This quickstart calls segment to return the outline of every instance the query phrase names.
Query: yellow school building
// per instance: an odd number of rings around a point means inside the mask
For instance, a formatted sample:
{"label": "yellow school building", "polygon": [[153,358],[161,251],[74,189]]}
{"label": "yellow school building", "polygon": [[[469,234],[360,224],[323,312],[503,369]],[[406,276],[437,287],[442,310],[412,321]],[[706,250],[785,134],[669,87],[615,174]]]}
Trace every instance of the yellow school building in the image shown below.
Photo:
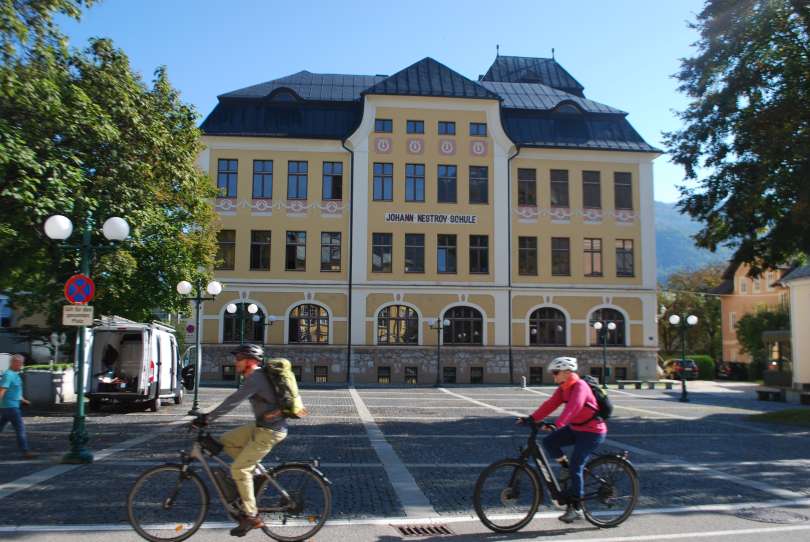
{"label": "yellow school building", "polygon": [[[198,163],[220,190],[213,204],[219,216],[219,263],[214,276],[224,284],[224,292],[202,306],[203,378],[220,379],[233,375],[228,353],[239,341],[263,343],[271,356],[289,357],[304,384],[376,383],[398,385],[494,383],[551,382],[545,368],[553,357],[566,354],[579,358],[583,373],[601,374],[606,341],[608,380],[655,378],[657,343],[652,161],[659,155],[628,123],[625,112],[586,98],[583,87],[554,59],[498,56],[485,74],[475,81],[428,57],[390,76],[298,73],[220,95],[218,103],[202,124],[204,146]],[[597,320],[616,327],[604,336],[592,326]],[[225,309],[232,302],[240,308],[234,315]],[[254,315],[245,310],[251,303],[259,309]]]}

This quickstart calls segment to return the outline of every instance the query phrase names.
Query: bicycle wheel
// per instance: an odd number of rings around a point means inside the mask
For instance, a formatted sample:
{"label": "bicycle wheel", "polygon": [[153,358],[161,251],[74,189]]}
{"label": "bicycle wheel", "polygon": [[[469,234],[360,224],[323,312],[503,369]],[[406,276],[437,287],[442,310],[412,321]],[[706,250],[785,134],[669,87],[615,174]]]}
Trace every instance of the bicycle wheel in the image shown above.
{"label": "bicycle wheel", "polygon": [[474,507],[477,515],[484,525],[495,532],[515,532],[530,522],[536,512],[541,500],[541,486],[535,474],[525,463],[517,460],[505,459],[492,464],[483,471],[476,482],[474,497]]}
{"label": "bicycle wheel", "polygon": [[616,526],[625,521],[632,513],[637,503],[639,495],[639,481],[635,470],[629,462],[620,458],[611,456],[604,456],[591,461],[587,464],[584,471],[584,495],[581,503],[585,517],[592,524],[599,527],[611,527]]}
{"label": "bicycle wheel", "polygon": [[[292,502],[285,503],[281,494],[269,480],[265,479],[256,492],[258,510],[265,524],[262,530],[273,539],[285,542],[304,540],[311,537],[321,529],[328,518],[331,510],[331,491],[328,485],[319,475],[305,467],[289,465],[281,467],[273,472],[273,478],[291,496]],[[286,505],[289,505],[282,511],[278,510]]]}
{"label": "bicycle wheel", "polygon": [[200,528],[207,514],[209,503],[209,495],[201,479],[193,472],[183,473],[180,465],[167,464],[147,470],[136,481],[128,496],[127,507],[129,521],[139,535],[152,542],[179,542],[190,537]]}

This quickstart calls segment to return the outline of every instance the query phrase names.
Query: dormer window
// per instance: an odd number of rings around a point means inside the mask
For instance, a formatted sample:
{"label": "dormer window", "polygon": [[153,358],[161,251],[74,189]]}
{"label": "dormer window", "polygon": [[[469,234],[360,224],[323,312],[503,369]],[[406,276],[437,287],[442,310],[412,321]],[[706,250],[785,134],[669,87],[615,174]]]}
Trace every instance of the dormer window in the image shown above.
{"label": "dormer window", "polygon": [[285,88],[275,90],[270,96],[270,100],[277,102],[296,102],[300,99],[292,90]]}
{"label": "dormer window", "polygon": [[554,112],[564,114],[580,114],[582,113],[581,109],[572,103],[568,102],[564,102],[557,106],[554,110]]}

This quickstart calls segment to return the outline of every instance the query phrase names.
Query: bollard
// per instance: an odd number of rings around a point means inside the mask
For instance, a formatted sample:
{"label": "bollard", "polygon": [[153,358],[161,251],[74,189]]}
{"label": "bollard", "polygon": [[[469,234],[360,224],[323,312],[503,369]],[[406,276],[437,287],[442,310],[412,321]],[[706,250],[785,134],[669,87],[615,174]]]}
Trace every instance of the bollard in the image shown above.
{"label": "bollard", "polygon": [[527,386],[527,380],[525,376],[522,376],[522,387],[524,390]]}

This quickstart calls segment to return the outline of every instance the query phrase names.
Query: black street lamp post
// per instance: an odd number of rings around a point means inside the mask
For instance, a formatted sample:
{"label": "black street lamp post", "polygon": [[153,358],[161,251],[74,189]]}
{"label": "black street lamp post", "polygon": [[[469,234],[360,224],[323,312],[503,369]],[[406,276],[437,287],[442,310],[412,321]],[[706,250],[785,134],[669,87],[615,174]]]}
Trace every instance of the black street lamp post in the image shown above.
{"label": "black street lamp post", "polygon": [[202,358],[201,351],[201,305],[203,301],[215,300],[216,295],[220,294],[222,290],[222,284],[217,281],[212,281],[206,284],[205,291],[210,295],[207,297],[203,296],[203,285],[201,279],[197,279],[194,285],[188,281],[182,281],[177,284],[176,288],[179,294],[185,296],[191,294],[193,290],[195,295],[189,299],[195,303],[195,356],[194,379],[194,395],[192,407],[188,414],[194,416],[199,415],[199,411],[198,392],[200,383],[201,363]]}
{"label": "black street lamp post", "polygon": [[688,394],[686,389],[685,370],[684,372],[686,356],[685,357],[686,347],[686,331],[689,326],[695,326],[698,322],[698,317],[694,315],[684,315],[672,314],[669,318],[669,323],[674,326],[678,326],[680,332],[680,336],[682,349],[681,367],[680,376],[681,376],[682,392],[680,399],[681,402],[689,402]]}
{"label": "black street lamp post", "polygon": [[607,378],[606,374],[607,368],[606,356],[609,331],[615,331],[617,327],[616,323],[612,321],[594,321],[592,324],[598,335],[601,334],[602,339],[603,353],[601,380],[602,387],[606,389],[607,387]]}
{"label": "black street lamp post", "polygon": [[[226,306],[226,311],[230,314],[234,314],[238,312],[238,317],[240,324],[240,345],[245,345],[245,339],[244,341],[246,313],[254,316],[259,310],[257,305],[253,303],[249,304],[245,310],[244,303],[237,304],[231,303]],[[240,384],[240,376],[235,372],[235,377],[236,387],[238,388]]]}
{"label": "black street lamp post", "polygon": [[450,326],[450,322],[447,318],[442,320],[436,319],[429,319],[429,328],[437,330],[437,373],[435,386],[440,387],[443,383],[440,351],[441,345],[441,336],[442,330]]}

